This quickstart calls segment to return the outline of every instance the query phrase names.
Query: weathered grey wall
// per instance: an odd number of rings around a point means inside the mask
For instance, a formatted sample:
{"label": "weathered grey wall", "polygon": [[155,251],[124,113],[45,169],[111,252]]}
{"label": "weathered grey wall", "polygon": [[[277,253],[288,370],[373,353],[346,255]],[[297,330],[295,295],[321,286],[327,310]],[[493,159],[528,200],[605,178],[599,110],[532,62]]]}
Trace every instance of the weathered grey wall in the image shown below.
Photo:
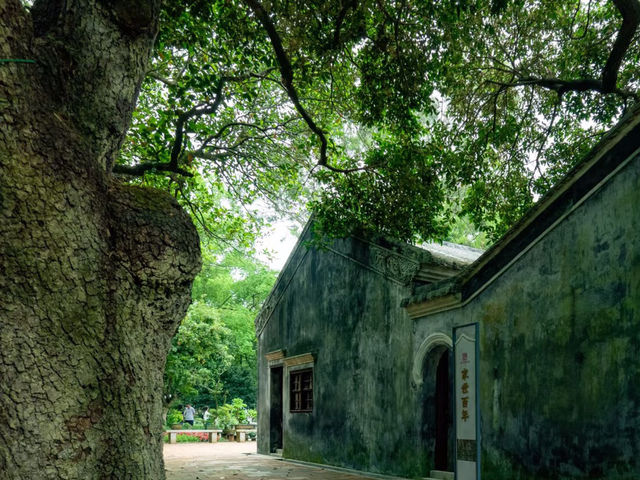
{"label": "weathered grey wall", "polygon": [[452,325],[480,321],[480,378],[481,418],[484,478],[495,480],[578,478],[640,478],[640,209],[640,160],[636,158],[602,188],[574,211],[478,296],[464,307],[419,319],[416,324],[416,346],[438,326],[451,330]]}
{"label": "weathered grey wall", "polygon": [[[424,476],[429,468],[426,449],[422,446],[418,429],[421,412],[416,404],[417,392],[411,387],[412,343],[412,322],[399,304],[410,292],[408,288],[385,278],[331,251],[308,251],[303,247],[291,261],[288,269],[290,274],[300,260],[296,273],[282,280],[281,284],[289,282],[287,291],[275,309],[259,340],[259,452],[268,453],[269,424],[268,405],[268,371],[265,353],[285,348],[287,357],[307,353],[314,353],[314,413],[290,413],[285,400],[284,439],[284,457],[377,472],[389,472],[409,476]],[[350,240],[336,242],[336,247],[358,258],[367,258],[368,244]]]}

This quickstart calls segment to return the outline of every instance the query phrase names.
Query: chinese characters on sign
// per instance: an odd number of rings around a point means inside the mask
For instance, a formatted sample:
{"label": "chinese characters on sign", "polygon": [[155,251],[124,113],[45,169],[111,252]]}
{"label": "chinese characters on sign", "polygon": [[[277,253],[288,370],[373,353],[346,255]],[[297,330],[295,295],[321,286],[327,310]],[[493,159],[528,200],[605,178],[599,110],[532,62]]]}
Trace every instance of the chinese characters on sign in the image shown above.
{"label": "chinese characters on sign", "polygon": [[461,398],[462,409],[461,412],[461,420],[465,422],[469,420],[469,386],[468,382],[469,376],[469,369],[463,366],[466,364],[468,364],[468,357],[467,352],[463,352],[462,363],[463,367],[461,371],[461,392],[463,396]]}
{"label": "chinese characters on sign", "polygon": [[479,480],[479,475],[477,445],[478,440],[476,371],[477,365],[476,343],[477,333],[477,324],[454,328],[455,384],[456,410],[456,480]]}

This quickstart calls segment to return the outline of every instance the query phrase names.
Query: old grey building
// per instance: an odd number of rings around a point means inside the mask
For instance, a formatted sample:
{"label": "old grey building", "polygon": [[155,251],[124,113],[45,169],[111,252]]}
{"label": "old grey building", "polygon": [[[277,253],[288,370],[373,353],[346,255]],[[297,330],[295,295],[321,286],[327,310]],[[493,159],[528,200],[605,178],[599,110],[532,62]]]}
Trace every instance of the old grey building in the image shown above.
{"label": "old grey building", "polygon": [[434,245],[419,249],[381,239],[352,238],[333,242],[327,250],[307,249],[301,242],[291,256],[255,324],[259,343],[259,452],[282,451],[283,457],[410,477],[427,477],[432,469],[457,471],[460,479],[640,478],[640,204],[640,112],[631,114],[493,247],[478,258],[479,252],[455,245]]}

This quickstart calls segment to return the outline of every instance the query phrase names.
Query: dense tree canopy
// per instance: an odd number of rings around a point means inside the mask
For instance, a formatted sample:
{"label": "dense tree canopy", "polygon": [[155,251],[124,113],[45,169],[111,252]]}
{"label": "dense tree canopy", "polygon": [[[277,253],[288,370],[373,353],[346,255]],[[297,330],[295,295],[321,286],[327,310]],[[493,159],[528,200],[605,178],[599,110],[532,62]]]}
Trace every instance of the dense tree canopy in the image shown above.
{"label": "dense tree canopy", "polygon": [[172,346],[168,356],[164,379],[164,397],[166,406],[189,403],[200,406],[206,405],[215,406],[230,402],[234,398],[240,398],[251,408],[255,408],[257,388],[256,345],[253,320],[275,281],[275,272],[255,260],[232,253],[219,258],[214,254],[218,248],[209,241],[203,244],[203,269],[194,282],[192,297],[193,301],[172,342]]}
{"label": "dense tree canopy", "polygon": [[[305,197],[326,232],[341,235],[356,230],[378,230],[406,240],[445,237],[452,215],[469,215],[476,225],[495,237],[509,226],[612,125],[638,97],[638,23],[640,7],[637,0],[594,1],[454,0],[441,2],[369,0],[317,1],[195,0],[165,3],[152,65],[148,72],[135,121],[115,172],[137,175],[167,187],[195,210],[215,213],[204,219],[219,236],[229,232],[214,222],[226,220],[237,226],[238,216],[220,203],[205,201],[205,193],[219,190],[239,200],[250,210],[258,197],[269,199],[281,211],[300,210],[286,199]],[[245,211],[243,226],[256,219]]]}

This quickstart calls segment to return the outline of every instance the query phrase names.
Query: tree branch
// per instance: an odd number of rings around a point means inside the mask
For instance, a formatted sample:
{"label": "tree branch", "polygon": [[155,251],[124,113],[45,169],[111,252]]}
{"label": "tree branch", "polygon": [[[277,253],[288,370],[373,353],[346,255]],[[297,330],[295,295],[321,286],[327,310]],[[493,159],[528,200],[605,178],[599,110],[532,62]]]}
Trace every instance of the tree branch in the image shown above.
{"label": "tree branch", "polygon": [[189,177],[193,177],[192,173],[166,162],[150,162],[146,163],[143,163],[131,166],[127,165],[114,165],[112,172],[118,174],[123,174],[133,176],[142,176],[145,172],[154,170],[157,171],[161,171],[177,173],[183,176]]}
{"label": "tree branch", "polygon": [[602,81],[598,79],[589,78],[576,80],[565,80],[554,78],[546,78],[524,77],[512,82],[504,82],[488,80],[489,83],[508,88],[520,86],[537,86],[557,92],[560,97],[565,93],[571,91],[579,92],[590,91],[594,91],[605,94],[612,93],[617,95],[624,99],[631,98],[638,102],[640,98],[636,92],[615,88],[611,90],[605,88]]}
{"label": "tree branch", "polygon": [[225,244],[238,253],[241,253],[239,249],[229,240],[215,233],[208,225],[200,208],[191,202],[188,195],[186,195],[182,188],[178,187],[177,189],[183,202],[187,205],[193,217],[207,235]]}
{"label": "tree branch", "polygon": [[336,24],[334,32],[332,44],[332,48],[337,48],[340,44],[340,33],[342,25],[345,19],[348,12],[351,8],[356,9],[358,5],[358,0],[351,0],[345,4],[339,13],[336,20]]}
{"label": "tree branch", "polygon": [[241,126],[250,128],[254,128],[267,135],[268,129],[264,128],[252,123],[236,121],[237,122],[231,122],[224,125],[210,138],[213,139],[219,139],[225,131],[233,127],[237,126]]}
{"label": "tree branch", "polygon": [[536,151],[536,158],[535,156],[533,175],[529,178],[528,185],[528,190],[531,191],[533,183],[535,179],[536,170],[541,177],[542,173],[540,169],[540,160],[542,156],[544,148],[547,142],[552,130],[555,123],[558,113],[560,102],[558,101],[554,106],[551,117],[540,143],[540,144]]}
{"label": "tree branch", "polygon": [[171,79],[164,77],[157,72],[153,70],[147,72],[146,76],[153,79],[158,81],[168,86],[177,86],[177,82]]}
{"label": "tree branch", "polygon": [[617,95],[625,100],[632,99],[636,102],[640,101],[640,97],[637,92],[616,87],[620,67],[640,24],[640,0],[611,0],[621,13],[623,21],[606,63],[602,70],[600,79],[594,78],[586,78],[574,80],[566,80],[554,78],[521,77],[512,82],[488,81],[493,84],[498,85],[501,89],[520,86],[537,86],[558,92],[560,99],[564,93],[571,91],[578,92],[593,91],[604,94],[613,94]]}
{"label": "tree branch", "polygon": [[578,13],[579,13],[581,6],[581,0],[578,0],[576,8],[572,17],[570,32],[571,32],[570,38],[573,40],[577,40],[581,39],[585,37],[590,25],[590,18],[591,6],[592,0],[590,0],[587,6],[586,21],[586,25],[585,25],[581,35],[574,36],[573,32],[576,19]]}
{"label": "tree branch", "polygon": [[215,90],[216,98],[212,103],[204,105],[198,105],[179,115],[176,125],[176,131],[169,162],[147,162],[132,166],[124,165],[115,165],[112,172],[116,173],[137,176],[142,176],[145,172],[153,170],[177,173],[184,176],[193,177],[192,173],[179,167],[178,162],[183,149],[184,127],[186,122],[195,116],[204,115],[208,115],[216,112],[223,99],[222,90],[227,78],[223,77],[219,80]]}
{"label": "tree branch", "polygon": [[178,159],[183,148],[182,144],[184,132],[184,124],[191,118],[195,116],[205,115],[209,115],[216,112],[223,99],[222,90],[227,79],[223,76],[219,81],[215,89],[216,98],[213,102],[203,107],[194,107],[186,112],[182,113],[178,118],[174,142],[171,154],[170,164],[177,168]]}
{"label": "tree branch", "polygon": [[328,143],[325,134],[302,105],[299,99],[298,93],[293,84],[293,69],[283,46],[281,37],[276,30],[275,26],[268,14],[258,0],[245,0],[245,2],[251,9],[267,32],[277,59],[284,87],[288,95],[294,106],[312,132],[319,138],[321,143],[320,150],[320,158],[317,164],[335,172],[344,173],[349,173],[362,170],[362,168],[342,169],[329,165],[327,159],[327,149]]}
{"label": "tree branch", "polygon": [[640,2],[637,0],[611,0],[622,15],[623,21],[613,46],[602,73],[602,87],[605,93],[616,93],[617,76],[623,59],[631,43],[640,22]]}

